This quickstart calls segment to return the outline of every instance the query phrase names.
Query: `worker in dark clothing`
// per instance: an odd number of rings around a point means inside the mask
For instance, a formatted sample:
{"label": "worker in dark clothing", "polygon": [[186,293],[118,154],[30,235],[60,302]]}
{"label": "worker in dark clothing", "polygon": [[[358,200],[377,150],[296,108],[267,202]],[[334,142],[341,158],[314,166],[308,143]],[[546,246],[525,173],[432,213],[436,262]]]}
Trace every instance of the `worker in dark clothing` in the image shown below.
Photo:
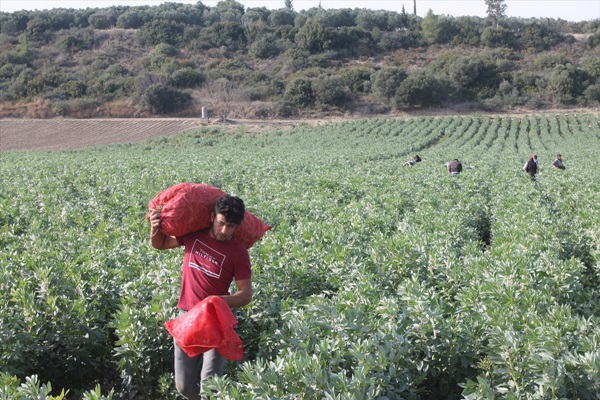
{"label": "worker in dark clothing", "polygon": [[556,158],[552,163],[552,167],[555,168],[563,170],[567,169],[566,168],[563,161],[561,154],[557,154]]}
{"label": "worker in dark clothing", "polygon": [[455,159],[451,162],[447,163],[447,169],[449,173],[453,176],[458,176],[458,174],[462,172],[462,165],[459,161],[458,159]]}
{"label": "worker in dark clothing", "polygon": [[529,174],[532,180],[535,180],[535,177],[538,171],[537,155],[532,155],[524,165],[523,168],[524,171]]}

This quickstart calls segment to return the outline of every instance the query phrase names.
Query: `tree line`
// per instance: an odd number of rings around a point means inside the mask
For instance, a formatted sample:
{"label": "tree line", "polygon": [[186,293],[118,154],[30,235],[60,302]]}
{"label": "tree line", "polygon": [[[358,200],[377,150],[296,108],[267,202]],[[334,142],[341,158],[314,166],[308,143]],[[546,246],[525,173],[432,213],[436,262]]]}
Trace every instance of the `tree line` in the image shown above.
{"label": "tree line", "polygon": [[158,6],[115,6],[107,8],[65,9],[0,13],[0,116],[84,116],[198,116],[200,107],[208,107],[212,113],[257,118],[300,116],[316,112],[378,114],[394,110],[461,105],[482,109],[501,110],[511,108],[583,107],[600,105],[600,19],[576,23],[552,19],[506,18],[502,2],[488,0],[488,18],[439,16],[430,11],[423,19],[411,13],[353,8],[324,10],[321,6],[296,12],[291,0],[282,2],[282,9],[248,8],[234,0],[223,0],[213,7],[202,4],[164,3]]}

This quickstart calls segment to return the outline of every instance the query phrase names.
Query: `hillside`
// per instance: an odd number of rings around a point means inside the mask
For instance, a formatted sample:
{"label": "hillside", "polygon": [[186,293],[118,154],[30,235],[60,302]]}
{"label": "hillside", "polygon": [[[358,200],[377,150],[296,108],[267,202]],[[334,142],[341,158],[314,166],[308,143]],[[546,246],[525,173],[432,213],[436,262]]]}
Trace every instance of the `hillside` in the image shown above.
{"label": "hillside", "polygon": [[600,20],[576,23],[560,20],[544,19],[453,17],[429,13],[424,19],[408,13],[354,9],[327,10],[320,8],[296,11],[291,6],[275,10],[245,7],[237,1],[227,0],[213,7],[197,4],[165,3],[159,6],[116,7],[0,13],[0,118],[90,118],[199,117],[203,111],[212,118],[267,119],[282,118],[299,119],[338,116],[369,116],[445,108],[475,111],[505,112],[515,109],[543,110],[551,108],[597,107],[600,102]]}

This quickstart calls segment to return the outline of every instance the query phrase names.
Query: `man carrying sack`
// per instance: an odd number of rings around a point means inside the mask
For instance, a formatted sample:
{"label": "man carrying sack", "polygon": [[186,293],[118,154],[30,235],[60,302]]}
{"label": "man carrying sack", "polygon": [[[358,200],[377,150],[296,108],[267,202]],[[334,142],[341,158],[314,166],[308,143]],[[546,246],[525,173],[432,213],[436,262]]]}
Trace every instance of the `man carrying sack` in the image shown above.
{"label": "man carrying sack", "polygon": [[[161,209],[155,209],[149,213],[151,243],[154,248],[164,250],[184,246],[185,252],[182,268],[181,290],[177,306],[181,316],[200,302],[212,296],[217,296],[225,302],[229,308],[241,307],[251,303],[252,297],[251,264],[246,246],[233,235],[243,220],[245,213],[244,203],[240,198],[226,194],[218,199],[210,218],[211,225],[207,228],[179,236],[169,236],[161,231]],[[177,390],[188,399],[201,399],[201,382],[215,375],[222,376],[226,358],[216,349],[211,349],[201,354],[191,357],[174,341],[175,367],[175,382]],[[229,292],[230,285],[235,280],[238,289],[232,296]],[[197,373],[201,367],[200,377]]]}

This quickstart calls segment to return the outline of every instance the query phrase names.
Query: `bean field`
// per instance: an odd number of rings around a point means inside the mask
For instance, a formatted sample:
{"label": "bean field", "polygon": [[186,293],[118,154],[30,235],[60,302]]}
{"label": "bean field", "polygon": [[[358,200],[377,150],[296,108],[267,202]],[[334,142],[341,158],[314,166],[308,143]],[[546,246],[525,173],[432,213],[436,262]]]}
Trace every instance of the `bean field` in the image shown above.
{"label": "bean field", "polygon": [[[183,250],[157,251],[148,244],[147,203],[159,192],[179,182],[203,182],[242,197],[250,211],[274,227],[250,251],[253,267],[253,303],[237,311],[237,331],[245,345],[244,361],[227,363],[226,375],[207,384],[213,399],[600,399],[600,116],[590,112],[519,116],[465,116],[368,119],[261,132],[204,127],[139,143],[59,151],[7,151],[0,154],[0,399],[177,399],[172,373],[172,341],[162,324],[175,316]],[[539,156],[541,169],[534,181],[521,168],[533,152]],[[463,172],[455,178],[447,173],[444,163],[457,158],[463,163]],[[566,170],[550,168],[557,153],[563,154]],[[424,160],[413,167],[403,165],[417,154]]]}

